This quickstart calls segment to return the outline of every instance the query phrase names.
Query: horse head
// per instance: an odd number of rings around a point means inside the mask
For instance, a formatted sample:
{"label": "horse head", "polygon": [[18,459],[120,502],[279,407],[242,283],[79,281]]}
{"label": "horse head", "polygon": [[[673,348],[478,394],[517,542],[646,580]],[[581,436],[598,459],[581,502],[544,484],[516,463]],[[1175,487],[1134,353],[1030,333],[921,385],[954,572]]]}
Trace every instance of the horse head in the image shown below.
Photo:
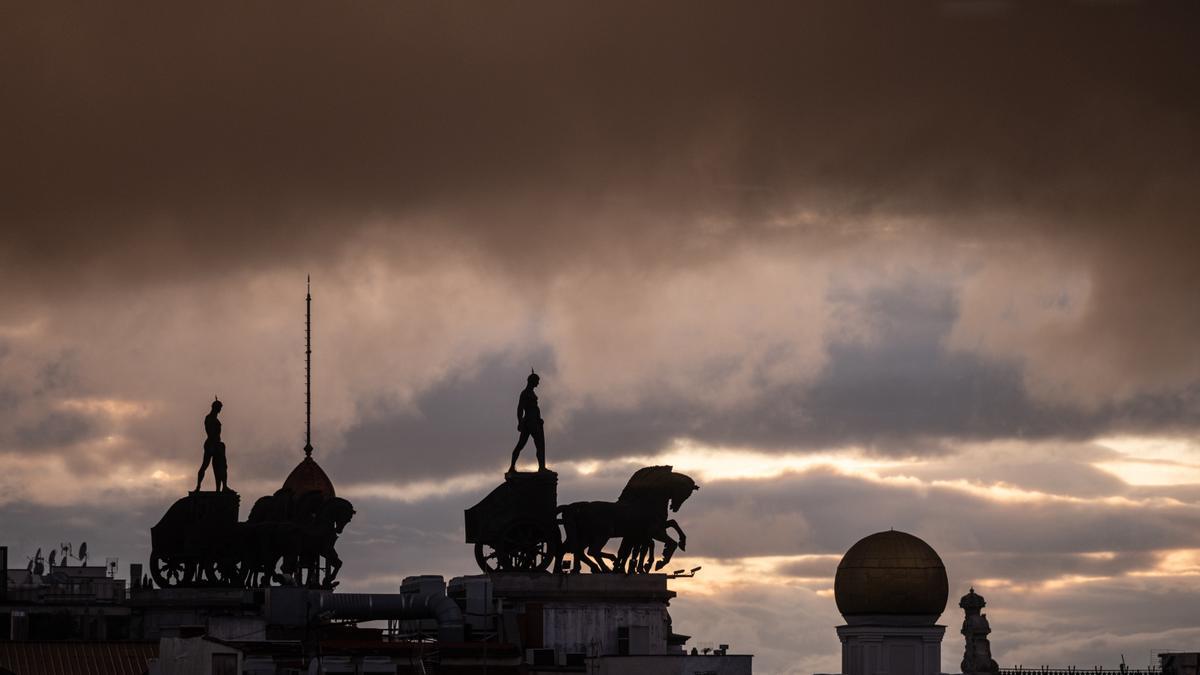
{"label": "horse head", "polygon": [[669,491],[670,499],[670,508],[672,512],[677,512],[682,504],[690,497],[693,492],[700,488],[691,477],[681,473],[671,472],[671,486]]}
{"label": "horse head", "polygon": [[326,501],[321,510],[322,517],[333,525],[335,532],[340,535],[343,531],[344,527],[351,521],[356,512],[352,505],[348,500],[337,497],[333,497]]}
{"label": "horse head", "polygon": [[635,472],[617,501],[624,501],[648,498],[669,500],[671,511],[677,511],[682,504],[698,487],[692,478],[684,474],[675,472],[670,465],[643,467]]}

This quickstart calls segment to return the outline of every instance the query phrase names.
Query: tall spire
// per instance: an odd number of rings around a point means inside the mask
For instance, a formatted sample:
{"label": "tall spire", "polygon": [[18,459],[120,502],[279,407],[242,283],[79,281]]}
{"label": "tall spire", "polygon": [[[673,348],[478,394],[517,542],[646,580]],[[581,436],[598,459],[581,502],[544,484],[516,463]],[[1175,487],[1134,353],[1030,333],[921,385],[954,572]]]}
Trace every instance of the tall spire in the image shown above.
{"label": "tall spire", "polygon": [[304,447],[306,457],[310,457],[313,450],[311,442],[311,327],[311,276],[306,276],[306,322],[305,326],[306,342],[306,362],[305,366],[306,382],[306,443]]}

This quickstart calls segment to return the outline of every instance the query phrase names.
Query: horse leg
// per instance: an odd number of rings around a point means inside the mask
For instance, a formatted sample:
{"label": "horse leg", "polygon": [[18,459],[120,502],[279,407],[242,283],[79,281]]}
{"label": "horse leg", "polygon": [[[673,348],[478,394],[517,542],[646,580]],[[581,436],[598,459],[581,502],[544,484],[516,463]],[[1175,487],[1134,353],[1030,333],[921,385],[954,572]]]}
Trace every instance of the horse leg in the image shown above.
{"label": "horse leg", "polygon": [[[579,531],[577,516],[573,507],[561,507],[559,511],[565,535],[561,548],[563,556],[568,551],[572,557],[572,573],[580,573],[585,562],[593,572],[596,566],[584,554],[584,548]],[[559,564],[561,568],[561,559]]]}
{"label": "horse leg", "polygon": [[[601,560],[606,559],[610,560],[615,565],[617,559],[615,555],[602,550],[598,554],[597,560]],[[615,571],[615,567],[614,569],[606,570],[607,571]]]}
{"label": "horse leg", "polygon": [[645,556],[646,550],[646,544],[645,540],[640,538],[629,538],[623,539],[621,549],[618,554],[619,562],[622,571],[628,574],[635,574],[640,571],[641,563]]}
{"label": "horse leg", "polygon": [[307,588],[314,589],[319,588],[319,574],[314,574],[316,566],[311,558],[306,556],[301,563],[301,577],[302,585]]}
{"label": "horse leg", "polygon": [[566,554],[570,551],[567,541],[562,541],[557,549],[554,562],[554,574],[563,574],[563,564]]}
{"label": "horse leg", "polygon": [[277,580],[276,568],[280,558],[274,552],[264,551],[262,554],[253,571],[253,577],[252,581],[256,587],[268,587],[272,581]]}
{"label": "horse leg", "polygon": [[331,589],[337,584],[334,581],[343,563],[341,559],[337,556],[336,552],[331,545],[326,551],[324,555],[326,562],[326,574],[322,584],[322,588]]}
{"label": "horse leg", "polygon": [[554,565],[554,574],[562,574],[564,570],[563,564],[567,553],[569,552],[564,545],[559,547],[556,553],[553,565]]}
{"label": "horse leg", "polygon": [[640,564],[640,560],[645,556],[645,542],[640,538],[635,539],[629,538],[627,544],[623,541],[622,549],[625,550],[627,545],[628,563],[623,562],[622,567],[624,572],[628,574],[635,574],[639,572]]}
{"label": "horse leg", "polygon": [[671,519],[666,522],[663,527],[663,533],[665,534],[667,529],[674,529],[678,535],[678,546],[680,550],[686,550],[686,544],[687,536],[675,520]]}
{"label": "horse leg", "polygon": [[572,565],[572,573],[580,573],[582,570],[582,565],[586,564],[591,572],[596,572],[599,568],[589,557],[585,551],[586,545],[582,539],[572,539],[568,538],[571,542],[570,552],[573,558]]}
{"label": "horse leg", "polygon": [[638,567],[640,572],[645,573],[649,573],[655,558],[655,539],[649,539],[645,544],[643,550],[643,554],[639,560]]}
{"label": "horse leg", "polygon": [[572,552],[574,560],[573,571],[578,574],[582,569],[581,565],[587,565],[589,572],[594,573],[602,571],[600,565],[588,555],[585,544],[580,541]]}
{"label": "horse leg", "polygon": [[623,573],[627,573],[631,572],[631,561],[636,560],[638,547],[628,538],[623,538],[616,557],[615,565],[616,569]]}
{"label": "horse leg", "polygon": [[657,562],[654,567],[655,570],[660,570],[669,563],[675,551],[680,545],[667,534],[665,527],[662,531],[655,535],[655,538],[663,542],[662,559]]}
{"label": "horse leg", "polygon": [[[592,559],[599,567],[602,572],[610,572],[611,570],[605,562],[605,558],[616,560],[614,555],[603,552],[603,548],[607,541],[607,539],[595,538],[587,548],[588,557]],[[591,569],[595,573],[595,566]]]}
{"label": "horse leg", "polygon": [[298,553],[289,552],[284,555],[281,567],[284,577],[287,581],[288,585],[297,586],[302,585],[302,578],[303,572],[300,558]]}

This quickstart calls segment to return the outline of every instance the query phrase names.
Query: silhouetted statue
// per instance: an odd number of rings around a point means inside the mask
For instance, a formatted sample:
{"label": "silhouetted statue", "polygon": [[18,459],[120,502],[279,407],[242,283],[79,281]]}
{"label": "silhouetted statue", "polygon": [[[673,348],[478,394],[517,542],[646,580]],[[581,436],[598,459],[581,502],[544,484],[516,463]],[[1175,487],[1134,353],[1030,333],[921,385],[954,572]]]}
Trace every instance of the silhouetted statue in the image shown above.
{"label": "silhouetted statue", "polygon": [[196,491],[200,492],[206,469],[211,461],[216,485],[215,491],[226,491],[230,490],[227,479],[226,445],[221,441],[221,423],[217,417],[223,406],[221,402],[214,398],[210,412],[204,419],[206,438],[203,448],[204,452],[202,464],[199,470]]}
{"label": "silhouetted statue", "polygon": [[971,588],[968,594],[962,597],[958,606],[964,609],[965,617],[961,631],[965,638],[965,646],[964,657],[960,665],[963,675],[999,675],[999,665],[992,659],[989,640],[990,626],[986,616],[980,612],[986,604],[985,600]]}
{"label": "silhouetted statue", "polygon": [[527,441],[532,437],[535,445],[538,463],[540,471],[546,471],[545,456],[545,444],[543,428],[543,421],[541,417],[537,396],[534,392],[540,381],[539,376],[531,370],[531,374],[527,377],[527,385],[520,395],[517,411],[519,438],[512,455],[512,459],[509,471],[515,472],[518,458]]}
{"label": "silhouetted statue", "polygon": [[193,492],[175,502],[151,530],[150,576],[159,588],[212,586],[259,587],[275,583],[333,590],[342,562],[335,549],[338,537],[355,514],[353,506],[345,499],[325,496],[316,490],[297,496],[286,488],[256,501],[246,522],[238,522],[240,495],[229,490],[218,492]]}
{"label": "silhouetted statue", "polygon": [[[671,559],[676,549],[686,549],[686,536],[676,521],[668,516],[677,510],[698,487],[690,477],[676,472],[668,465],[641,468],[632,476],[616,502],[578,502],[558,507],[566,538],[559,548],[560,559],[556,569],[562,570],[562,554],[571,553],[573,558],[573,571],[581,572],[581,564],[586,564],[592,572],[618,571],[636,573],[662,569]],[[614,555],[603,550],[608,540],[621,536],[622,541],[618,554]],[[662,559],[654,562],[653,541],[663,542]],[[673,528],[680,537],[677,541],[667,533]],[[604,559],[613,561],[615,569],[611,570]]]}

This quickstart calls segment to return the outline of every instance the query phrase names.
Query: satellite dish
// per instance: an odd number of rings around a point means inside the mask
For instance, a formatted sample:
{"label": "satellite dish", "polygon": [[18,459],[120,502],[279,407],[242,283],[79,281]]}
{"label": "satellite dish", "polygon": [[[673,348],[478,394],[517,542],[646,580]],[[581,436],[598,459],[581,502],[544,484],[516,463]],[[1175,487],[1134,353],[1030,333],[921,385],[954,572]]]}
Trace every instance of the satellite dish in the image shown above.
{"label": "satellite dish", "polygon": [[87,542],[82,542],[79,548],[78,557],[81,562],[81,566],[85,565],[88,557],[87,548]]}
{"label": "satellite dish", "polygon": [[56,566],[57,560],[57,550],[52,549],[50,552],[48,562],[51,569]]}

